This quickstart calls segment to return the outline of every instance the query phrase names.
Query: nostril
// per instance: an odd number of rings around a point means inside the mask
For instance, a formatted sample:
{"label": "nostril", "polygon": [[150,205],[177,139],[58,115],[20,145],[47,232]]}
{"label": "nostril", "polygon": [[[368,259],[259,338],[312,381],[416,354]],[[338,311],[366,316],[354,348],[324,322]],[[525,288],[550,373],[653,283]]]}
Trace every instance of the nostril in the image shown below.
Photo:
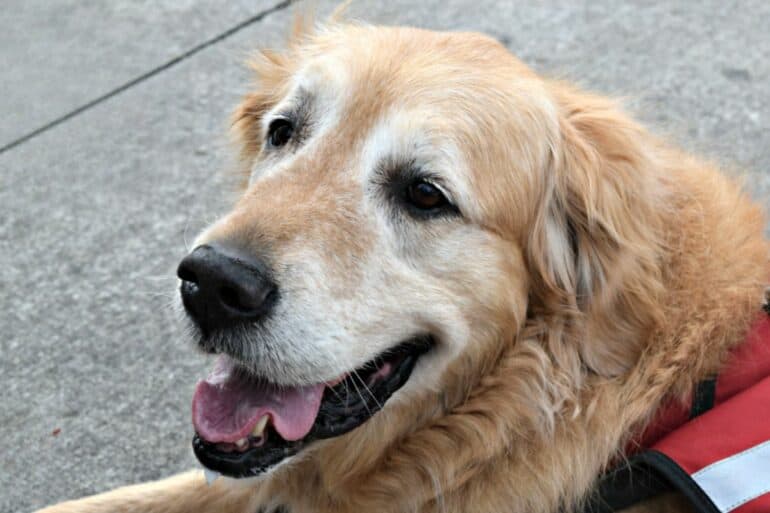
{"label": "nostril", "polygon": [[183,281],[192,282],[190,283],[198,284],[198,278],[196,274],[192,270],[185,266],[180,266],[177,271],[177,276]]}
{"label": "nostril", "polygon": [[251,309],[248,305],[244,304],[240,297],[238,292],[235,288],[228,286],[219,287],[218,294],[221,302],[226,306],[234,310],[241,312],[245,312],[251,310]]}

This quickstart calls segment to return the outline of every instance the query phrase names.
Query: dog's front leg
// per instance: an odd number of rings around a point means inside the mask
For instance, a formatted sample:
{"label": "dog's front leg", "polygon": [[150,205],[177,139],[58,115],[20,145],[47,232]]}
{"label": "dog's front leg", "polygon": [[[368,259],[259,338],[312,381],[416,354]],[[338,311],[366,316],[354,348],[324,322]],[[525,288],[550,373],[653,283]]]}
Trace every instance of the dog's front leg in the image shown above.
{"label": "dog's front leg", "polygon": [[256,503],[256,486],[230,485],[222,478],[208,486],[200,470],[189,472],[159,481],[124,487],[105,493],[78,500],[61,503],[41,510],[36,513],[254,513],[259,510]]}

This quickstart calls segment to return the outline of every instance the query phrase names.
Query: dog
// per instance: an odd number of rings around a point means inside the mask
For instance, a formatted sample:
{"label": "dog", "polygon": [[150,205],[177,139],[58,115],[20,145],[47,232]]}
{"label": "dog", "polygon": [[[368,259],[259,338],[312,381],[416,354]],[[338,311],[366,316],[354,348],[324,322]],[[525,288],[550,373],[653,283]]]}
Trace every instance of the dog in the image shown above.
{"label": "dog", "polygon": [[[615,101],[536,74],[493,39],[476,33],[448,33],[332,21],[312,29],[299,22],[284,50],[259,52],[252,63],[258,83],[237,108],[233,125],[241,151],[241,194],[230,212],[203,232],[178,268],[181,303],[196,346],[216,356],[213,374],[198,384],[193,400],[194,450],[204,468],[158,482],[134,486],[47,508],[44,513],[100,513],[551,512],[581,510],[603,472],[628,456],[627,448],[665,403],[686,401],[699,381],[720,371],[729,352],[740,346],[758,314],[770,273],[770,243],[764,238],[764,216],[733,181],[712,165],[664,143],[624,113]],[[685,498],[671,493],[640,504],[627,511],[690,511]]]}

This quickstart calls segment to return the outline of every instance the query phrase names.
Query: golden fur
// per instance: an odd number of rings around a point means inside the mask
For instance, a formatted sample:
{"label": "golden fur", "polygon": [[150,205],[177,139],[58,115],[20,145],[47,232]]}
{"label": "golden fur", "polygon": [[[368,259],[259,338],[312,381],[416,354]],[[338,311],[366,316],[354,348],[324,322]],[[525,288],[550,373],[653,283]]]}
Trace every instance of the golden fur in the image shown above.
{"label": "golden fur", "polygon": [[[210,513],[250,513],[283,506],[290,512],[566,512],[583,501],[594,481],[665,401],[685,399],[696,381],[718,370],[726,352],[740,342],[758,311],[770,272],[770,246],[763,236],[765,221],[759,208],[715,167],[664,144],[623,113],[613,101],[537,76],[492,39],[477,34],[437,33],[405,28],[379,28],[335,23],[314,32],[297,31],[285,52],[263,52],[253,61],[260,85],[238,108],[235,125],[246,171],[262,158],[263,117],[289,92],[293,76],[316,60],[332,56],[350,72],[344,123],[323,137],[318,150],[298,158],[291,168],[306,170],[301,181],[272,174],[247,185],[233,212],[203,237],[261,241],[282,257],[296,251],[289,241],[308,235],[323,241],[328,267],[357,280],[364,271],[355,265],[377,238],[351,205],[361,201],[360,183],[340,171],[360,148],[360,136],[374,129],[384,112],[429,104],[436,132],[450,139],[465,159],[471,206],[463,212],[474,231],[470,239],[493,272],[480,267],[474,256],[448,250],[462,276],[445,287],[463,301],[462,314],[473,338],[456,357],[446,360],[434,386],[408,390],[408,400],[395,400],[373,419],[347,435],[317,444],[303,457],[255,482],[236,483],[220,480],[207,487],[200,471],[51,507],[45,513]],[[667,497],[633,511],[687,511],[678,497]],[[339,276],[332,275],[339,299],[350,293]],[[452,238],[455,231],[439,227],[436,237]]]}

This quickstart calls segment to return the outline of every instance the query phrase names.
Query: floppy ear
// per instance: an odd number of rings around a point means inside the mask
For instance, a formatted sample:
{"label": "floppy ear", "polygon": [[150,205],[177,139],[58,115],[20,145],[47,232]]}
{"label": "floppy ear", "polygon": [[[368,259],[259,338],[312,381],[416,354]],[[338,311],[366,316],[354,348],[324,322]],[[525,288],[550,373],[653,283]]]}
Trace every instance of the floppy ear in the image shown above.
{"label": "floppy ear", "polygon": [[528,246],[527,256],[533,276],[532,314],[547,317],[546,326],[558,326],[559,342],[576,346],[583,366],[603,376],[617,375],[630,367],[636,359],[646,332],[652,327],[656,314],[656,299],[662,288],[659,268],[661,188],[652,153],[655,142],[642,128],[623,115],[610,101],[564,88],[557,91],[556,98],[560,102],[559,141],[554,144],[550,169],[543,185],[541,207],[536,215]]}

